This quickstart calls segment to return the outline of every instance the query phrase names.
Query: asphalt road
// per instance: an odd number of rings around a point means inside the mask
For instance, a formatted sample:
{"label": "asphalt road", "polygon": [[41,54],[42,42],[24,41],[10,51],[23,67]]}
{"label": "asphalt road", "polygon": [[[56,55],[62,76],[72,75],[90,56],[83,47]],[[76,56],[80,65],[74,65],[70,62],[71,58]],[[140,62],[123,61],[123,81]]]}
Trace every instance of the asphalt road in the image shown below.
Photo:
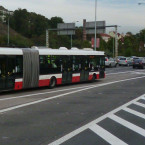
{"label": "asphalt road", "polygon": [[53,89],[42,88],[40,89],[34,89],[16,92],[0,93],[0,145],[47,145],[49,144],[56,145],[60,144],[65,145],[106,145],[110,144],[115,145],[141,145],[145,144],[145,70],[139,69],[132,69],[132,67],[118,67],[116,68],[110,68],[106,69],[106,78],[92,83],[87,82],[71,85],[67,85],[59,86]]}

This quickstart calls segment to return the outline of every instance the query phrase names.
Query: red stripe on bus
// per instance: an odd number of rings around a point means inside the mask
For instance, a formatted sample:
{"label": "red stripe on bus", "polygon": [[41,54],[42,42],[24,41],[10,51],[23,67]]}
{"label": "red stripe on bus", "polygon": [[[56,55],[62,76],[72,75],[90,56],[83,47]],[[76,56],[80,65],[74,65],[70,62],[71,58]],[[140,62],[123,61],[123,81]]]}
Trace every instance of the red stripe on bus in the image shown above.
{"label": "red stripe on bus", "polygon": [[23,82],[15,82],[15,85],[14,90],[21,90],[23,87]]}
{"label": "red stripe on bus", "polygon": [[74,76],[76,77],[72,77],[72,83],[79,82],[80,82],[80,76]]}
{"label": "red stripe on bus", "polygon": [[97,79],[101,78],[100,77],[98,73],[97,75]]}
{"label": "red stripe on bus", "polygon": [[89,75],[89,80],[92,80],[93,79],[93,75]]}
{"label": "red stripe on bus", "polygon": [[39,87],[48,86],[49,86],[50,80],[48,79],[44,80],[39,80]]}
{"label": "red stripe on bus", "polygon": [[62,83],[62,78],[57,78],[57,85],[63,84]]}

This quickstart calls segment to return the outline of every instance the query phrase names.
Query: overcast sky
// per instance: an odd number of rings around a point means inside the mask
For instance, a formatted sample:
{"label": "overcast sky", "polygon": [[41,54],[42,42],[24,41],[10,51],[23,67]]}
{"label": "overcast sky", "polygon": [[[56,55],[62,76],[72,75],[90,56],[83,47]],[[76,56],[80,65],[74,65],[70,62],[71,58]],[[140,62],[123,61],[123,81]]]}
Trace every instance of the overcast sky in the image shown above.
{"label": "overcast sky", "polygon": [[[0,0],[0,5],[1,5],[10,10],[15,10],[19,8],[24,8],[28,10],[30,12],[35,12],[45,16],[50,19],[52,17],[57,16],[62,17],[65,22],[69,22],[80,21],[75,25],[81,26],[83,22],[83,19],[86,19],[88,21],[94,21],[95,13],[94,14],[95,8],[95,0]],[[96,0],[98,1],[97,6],[97,20],[106,20],[107,25],[120,25],[119,31],[120,33],[125,32],[131,31],[132,33],[136,33],[140,31],[141,29],[145,28],[145,5],[138,5],[138,2],[145,2],[145,0]],[[111,28],[106,30],[109,31],[114,30]]]}

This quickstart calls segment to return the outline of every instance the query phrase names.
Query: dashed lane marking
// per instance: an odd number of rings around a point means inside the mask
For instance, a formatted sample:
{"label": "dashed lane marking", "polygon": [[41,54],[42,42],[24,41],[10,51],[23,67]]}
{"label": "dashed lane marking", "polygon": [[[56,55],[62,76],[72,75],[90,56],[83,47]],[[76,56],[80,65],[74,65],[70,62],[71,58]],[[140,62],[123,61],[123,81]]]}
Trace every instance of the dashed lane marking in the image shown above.
{"label": "dashed lane marking", "polygon": [[145,72],[132,72],[132,74],[145,75]]}
{"label": "dashed lane marking", "polygon": [[110,75],[119,74],[130,73],[134,74],[141,73],[145,74],[145,71],[144,70],[140,70],[134,71],[135,70],[131,71],[127,71],[114,73],[109,73],[105,75]]}
{"label": "dashed lane marking", "polygon": [[[122,141],[122,144],[120,145],[127,144],[123,141],[118,139],[115,135],[113,135],[109,132],[98,125],[97,124],[107,118],[109,118],[128,128],[136,132],[142,136],[145,137],[145,130],[125,120],[115,115],[113,115],[119,111],[124,110],[130,113],[133,113],[129,108],[128,110],[128,106],[134,103],[134,104],[139,100],[145,97],[145,94],[127,103],[112,111],[104,115],[89,123],[77,129],[55,141],[47,145],[59,145],[67,141],[75,136],[76,136],[82,132],[88,129],[90,129],[105,140],[109,143],[114,145],[118,144],[117,140],[118,140],[120,144],[121,142]],[[139,113],[139,112],[136,111],[134,112],[136,114],[133,114],[142,118],[144,118],[144,114]],[[109,137],[110,135],[110,140],[109,140],[108,136]],[[113,143],[116,142],[115,144]]]}

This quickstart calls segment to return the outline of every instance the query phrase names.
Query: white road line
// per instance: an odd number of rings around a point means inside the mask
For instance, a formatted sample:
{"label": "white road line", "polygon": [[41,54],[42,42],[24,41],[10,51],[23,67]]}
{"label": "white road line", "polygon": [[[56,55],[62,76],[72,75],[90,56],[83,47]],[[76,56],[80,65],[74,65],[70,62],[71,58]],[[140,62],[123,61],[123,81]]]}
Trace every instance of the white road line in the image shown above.
{"label": "white road line", "polygon": [[132,130],[137,133],[145,137],[145,130],[140,127],[136,126],[136,125],[129,122],[115,115],[111,115],[110,117],[109,115],[109,118],[122,125],[130,129],[131,130]]}
{"label": "white road line", "polygon": [[133,110],[129,108],[124,108],[123,110],[127,112],[137,116],[141,118],[145,119],[145,115],[144,114]]}
{"label": "white road line", "polygon": [[129,73],[134,71],[125,71],[127,72],[123,72],[113,73],[109,73],[105,75],[111,75],[118,74]]}
{"label": "white road line", "polygon": [[145,72],[143,70],[141,71],[127,71],[123,72],[111,73],[105,74],[107,75],[120,74],[126,73],[130,73],[134,72],[132,73],[139,72]]}
{"label": "white road line", "polygon": [[96,124],[101,121],[113,114],[114,114],[119,111],[125,108],[133,103],[137,101],[143,97],[145,97],[145,94],[141,96],[123,105],[118,108],[117,108],[114,110],[100,117],[85,125],[73,131],[57,140],[49,144],[50,145],[59,145],[66,141],[82,132],[90,127],[95,124]]}
{"label": "white road line", "polygon": [[80,92],[91,89],[99,87],[113,84],[122,82],[134,80],[138,79],[145,78],[145,76],[141,76],[143,77],[130,78],[130,79],[121,80],[107,83],[99,84],[100,85],[95,85],[91,87],[86,88],[74,91],[66,93],[51,97],[43,99],[42,99],[35,101],[19,105],[15,106],[0,110],[0,113],[2,113],[13,110],[24,107],[40,103],[46,101],[58,98],[63,97],[67,95],[73,94],[79,92]]}
{"label": "white road line", "polygon": [[135,102],[134,104],[145,108],[145,104],[139,103],[140,102]]}
{"label": "white road line", "polygon": [[105,140],[110,144],[113,145],[117,145],[115,144],[120,145],[127,145],[127,144],[115,136],[113,135],[109,132],[98,125],[94,125],[89,128],[91,130]]}
{"label": "white road line", "polygon": [[145,97],[140,98],[144,100],[145,100]]}
{"label": "white road line", "polygon": [[[60,90],[56,90],[48,92],[39,93],[26,95],[13,97],[4,98],[0,99],[0,101],[10,100],[12,99],[16,99],[19,98],[17,99],[22,98],[27,98],[25,97],[35,96],[48,94],[60,92],[64,91],[68,91],[72,90],[79,89],[86,87],[91,87],[92,85],[89,86],[77,87],[65,89]],[[94,86],[94,85],[93,84],[93,86]]]}

